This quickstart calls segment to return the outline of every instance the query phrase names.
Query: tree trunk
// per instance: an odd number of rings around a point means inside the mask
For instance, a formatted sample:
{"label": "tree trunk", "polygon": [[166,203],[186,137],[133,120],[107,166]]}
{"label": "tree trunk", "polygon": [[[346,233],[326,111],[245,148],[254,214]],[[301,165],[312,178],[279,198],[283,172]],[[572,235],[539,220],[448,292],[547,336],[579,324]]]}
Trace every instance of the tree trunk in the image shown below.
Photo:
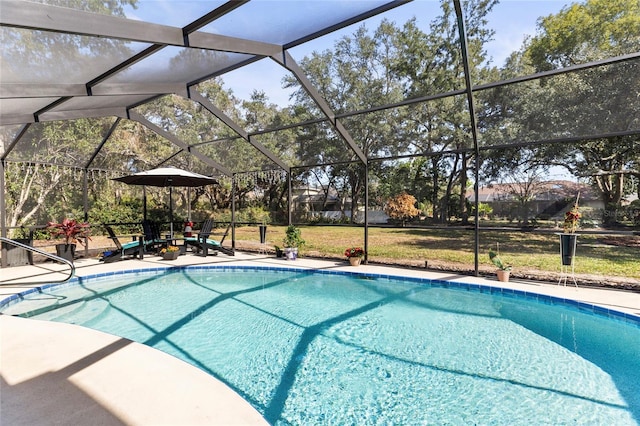
{"label": "tree trunk", "polygon": [[451,195],[453,192],[453,188],[456,181],[457,168],[459,159],[459,156],[457,155],[452,166],[452,170],[447,182],[447,186],[444,200],[443,204],[442,215],[442,223],[448,223],[451,216],[450,207]]}
{"label": "tree trunk", "polygon": [[597,185],[601,192],[604,206],[603,219],[603,224],[606,226],[616,225],[617,221],[617,212],[622,198],[624,179],[624,174],[608,174],[606,175],[598,175],[594,177]]}
{"label": "tree trunk", "polygon": [[[27,167],[22,183],[20,193],[15,201],[15,207],[12,213],[8,214],[10,227],[15,227],[27,223],[30,218],[34,216],[45,202],[47,195],[56,189],[61,179],[62,175],[57,169],[51,168],[47,171],[41,173],[38,169],[38,165]],[[35,204],[30,211],[24,213],[23,209],[30,196],[32,188],[37,188],[38,193]],[[50,172],[49,178],[45,183],[44,174]]]}
{"label": "tree trunk", "polygon": [[467,158],[466,153],[462,153],[462,160],[460,178],[460,202],[459,206],[461,215],[462,223],[466,225],[469,223],[469,214],[467,208],[466,196],[467,178]]}
{"label": "tree trunk", "polygon": [[437,221],[440,213],[439,204],[439,199],[438,201],[439,193],[438,189],[439,181],[438,160],[436,156],[431,157],[432,167],[432,184],[433,186],[432,195],[433,217],[434,221]]}

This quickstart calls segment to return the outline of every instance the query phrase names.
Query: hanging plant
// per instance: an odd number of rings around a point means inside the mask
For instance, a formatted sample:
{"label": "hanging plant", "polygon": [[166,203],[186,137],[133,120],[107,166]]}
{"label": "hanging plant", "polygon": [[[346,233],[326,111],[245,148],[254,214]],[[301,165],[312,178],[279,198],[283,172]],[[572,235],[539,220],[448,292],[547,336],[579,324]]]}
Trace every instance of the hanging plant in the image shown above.
{"label": "hanging plant", "polygon": [[576,232],[577,228],[578,228],[581,215],[579,211],[578,202],[580,194],[578,192],[574,206],[570,210],[565,213],[565,217],[563,227],[564,233],[572,234]]}

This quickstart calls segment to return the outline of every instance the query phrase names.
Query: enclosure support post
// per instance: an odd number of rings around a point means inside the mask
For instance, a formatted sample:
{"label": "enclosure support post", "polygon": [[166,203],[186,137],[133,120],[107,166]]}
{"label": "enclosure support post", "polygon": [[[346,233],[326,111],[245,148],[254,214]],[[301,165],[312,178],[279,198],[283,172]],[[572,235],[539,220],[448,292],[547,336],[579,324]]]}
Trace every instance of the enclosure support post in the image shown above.
{"label": "enclosure support post", "polygon": [[474,219],[474,232],[475,238],[474,242],[475,252],[475,276],[479,276],[479,209],[479,170],[481,162],[480,159],[480,153],[476,149],[474,167],[475,168],[474,175],[474,202],[475,206]]}
{"label": "enclosure support post", "polygon": [[[6,163],[4,157],[0,161],[0,237],[7,238],[6,219],[6,212],[5,189],[5,169]],[[7,251],[6,245],[3,244],[1,250],[1,262],[0,266],[4,268],[8,266]]]}
{"label": "enclosure support post", "polygon": [[[83,204],[84,218],[84,222],[89,222],[88,211],[89,207],[88,206],[88,172],[87,168],[83,168]],[[84,254],[85,258],[89,258],[89,253],[88,238],[85,238],[84,250]]]}
{"label": "enclosure support post", "polygon": [[474,174],[475,178],[475,202],[476,204],[474,232],[475,236],[474,245],[474,275],[479,277],[479,223],[478,216],[479,212],[478,205],[478,193],[479,161],[478,133],[474,107],[474,103],[469,64],[468,51],[466,41],[466,36],[462,11],[460,0],[454,0],[454,4],[457,20],[460,42],[463,64],[465,82],[470,122],[475,158],[475,170]]}
{"label": "enclosure support post", "polygon": [[287,175],[288,177],[287,181],[288,185],[288,217],[287,222],[288,220],[288,225],[292,225],[292,181],[291,177],[292,173],[292,169],[290,168]]}
{"label": "enclosure support post", "polygon": [[236,245],[235,230],[235,221],[236,199],[235,193],[236,183],[236,173],[233,173],[232,176],[231,202],[231,229],[232,235],[231,233],[232,243],[232,251],[235,252]]}
{"label": "enclosure support post", "polygon": [[364,250],[365,252],[363,261],[366,265],[368,262],[368,233],[369,229],[368,224],[368,215],[369,193],[369,160],[365,164],[365,186],[364,209]]}

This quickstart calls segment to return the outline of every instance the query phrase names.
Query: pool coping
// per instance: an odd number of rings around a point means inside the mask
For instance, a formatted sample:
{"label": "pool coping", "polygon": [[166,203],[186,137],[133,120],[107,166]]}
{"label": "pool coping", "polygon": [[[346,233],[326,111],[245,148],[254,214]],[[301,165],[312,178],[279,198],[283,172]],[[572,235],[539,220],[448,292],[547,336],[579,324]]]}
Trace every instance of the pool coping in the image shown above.
{"label": "pool coping", "polygon": [[640,315],[626,312],[576,300],[571,298],[561,297],[530,291],[473,283],[421,277],[408,277],[401,274],[385,274],[370,272],[349,271],[341,270],[320,270],[287,266],[259,266],[237,265],[183,265],[179,266],[170,266],[150,267],[117,271],[110,271],[80,276],[75,276],[66,282],[40,285],[0,299],[0,310],[6,307],[21,301],[30,294],[49,289],[63,288],[80,284],[87,281],[114,276],[144,273],[181,271],[186,270],[256,270],[290,272],[292,271],[311,274],[356,276],[377,279],[402,280],[433,287],[450,288],[516,297],[520,297],[530,300],[547,304],[557,304],[576,308],[582,311],[633,324],[640,328]]}

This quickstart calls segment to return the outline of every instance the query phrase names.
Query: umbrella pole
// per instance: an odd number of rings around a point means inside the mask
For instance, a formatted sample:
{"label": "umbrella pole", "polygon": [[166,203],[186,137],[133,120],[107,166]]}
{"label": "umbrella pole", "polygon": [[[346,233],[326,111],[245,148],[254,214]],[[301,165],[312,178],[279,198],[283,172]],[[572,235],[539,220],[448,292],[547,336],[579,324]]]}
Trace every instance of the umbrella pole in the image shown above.
{"label": "umbrella pole", "polygon": [[143,186],[143,219],[146,220],[147,220],[147,201],[146,186]]}
{"label": "umbrella pole", "polygon": [[191,219],[191,187],[188,187],[187,190],[188,190],[187,199],[188,214],[187,219],[189,222]]}
{"label": "umbrella pole", "polygon": [[173,238],[173,213],[172,194],[172,188],[170,185],[169,190],[169,197],[170,217],[170,233],[171,237],[169,238]]}

